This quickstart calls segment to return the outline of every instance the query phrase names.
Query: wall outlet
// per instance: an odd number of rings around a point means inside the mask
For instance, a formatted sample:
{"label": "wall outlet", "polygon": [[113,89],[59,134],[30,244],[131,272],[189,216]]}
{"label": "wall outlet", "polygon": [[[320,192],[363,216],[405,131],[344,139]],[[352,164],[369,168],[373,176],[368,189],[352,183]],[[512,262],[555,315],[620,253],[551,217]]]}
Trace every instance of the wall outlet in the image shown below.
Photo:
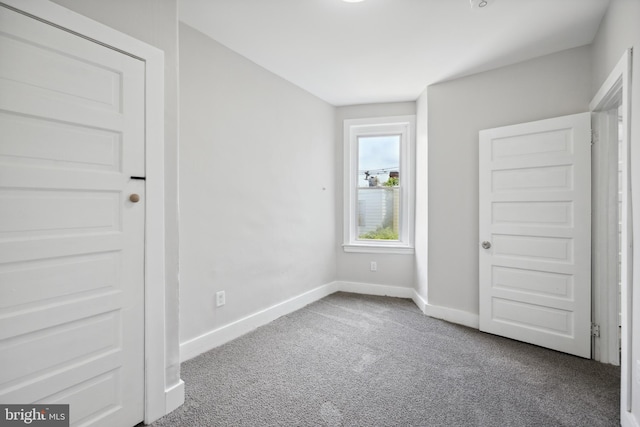
{"label": "wall outlet", "polygon": [[216,306],[219,307],[225,305],[225,291],[220,291],[216,293]]}
{"label": "wall outlet", "polygon": [[377,270],[377,262],[373,261],[371,261],[370,264],[370,271],[372,272],[376,272]]}

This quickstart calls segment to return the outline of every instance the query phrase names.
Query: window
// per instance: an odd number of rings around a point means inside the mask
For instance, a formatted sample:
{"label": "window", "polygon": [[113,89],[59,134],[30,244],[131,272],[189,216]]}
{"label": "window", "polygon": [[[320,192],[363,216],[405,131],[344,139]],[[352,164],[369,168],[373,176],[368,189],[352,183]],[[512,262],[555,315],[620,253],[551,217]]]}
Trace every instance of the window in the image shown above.
{"label": "window", "polygon": [[415,116],[401,116],[380,118],[345,120],[344,125],[345,186],[344,248],[345,252],[370,252],[413,253],[413,196],[414,177],[412,165],[415,133]]}

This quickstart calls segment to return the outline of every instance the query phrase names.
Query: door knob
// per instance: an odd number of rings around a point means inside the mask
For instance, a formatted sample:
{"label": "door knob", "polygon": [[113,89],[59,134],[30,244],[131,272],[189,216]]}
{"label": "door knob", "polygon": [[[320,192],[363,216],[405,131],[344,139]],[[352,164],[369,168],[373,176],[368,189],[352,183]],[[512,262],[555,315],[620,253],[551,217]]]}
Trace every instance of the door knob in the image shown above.
{"label": "door knob", "polygon": [[482,247],[485,249],[487,249],[491,248],[491,243],[488,241],[483,241],[482,243]]}
{"label": "door knob", "polygon": [[140,198],[140,196],[139,195],[134,193],[129,196],[129,200],[134,203],[135,203],[139,202]]}

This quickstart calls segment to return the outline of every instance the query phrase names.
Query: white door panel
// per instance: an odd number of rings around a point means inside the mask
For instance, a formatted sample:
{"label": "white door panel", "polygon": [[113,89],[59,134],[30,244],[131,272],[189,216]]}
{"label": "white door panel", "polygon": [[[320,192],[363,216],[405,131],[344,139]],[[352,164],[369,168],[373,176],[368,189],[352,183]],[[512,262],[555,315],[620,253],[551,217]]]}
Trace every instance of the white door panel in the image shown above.
{"label": "white door panel", "polygon": [[[117,172],[121,169],[121,150],[120,133],[99,129],[84,128],[77,125],[73,125],[4,113],[0,111],[0,126],[5,136],[0,142],[0,158],[12,157],[14,164],[34,167],[38,166],[61,170],[73,169],[95,171],[99,170]],[[10,142],[20,136],[21,144],[10,144]]]}
{"label": "white door panel", "polygon": [[[0,226],[0,366],[0,403],[70,403],[71,425],[131,426],[143,420],[144,395],[144,181],[130,178],[144,175],[144,65],[142,61],[0,6]],[[128,201],[131,193],[140,194],[140,203]]]}
{"label": "white door panel", "polygon": [[490,242],[490,247],[480,249],[480,330],[585,357],[590,357],[590,314],[591,310],[590,249],[590,114],[575,115],[481,131],[479,152],[480,242]]}

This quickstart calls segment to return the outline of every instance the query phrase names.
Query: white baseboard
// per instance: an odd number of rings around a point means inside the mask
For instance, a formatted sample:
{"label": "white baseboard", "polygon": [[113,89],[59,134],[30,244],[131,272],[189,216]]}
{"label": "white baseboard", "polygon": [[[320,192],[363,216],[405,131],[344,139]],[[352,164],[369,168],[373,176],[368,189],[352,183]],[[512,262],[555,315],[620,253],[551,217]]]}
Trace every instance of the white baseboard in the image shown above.
{"label": "white baseboard", "polygon": [[479,315],[446,307],[430,305],[412,288],[344,281],[336,281],[324,285],[236,321],[180,344],[180,360],[183,362],[241,336],[280,317],[293,312],[307,305],[338,291],[353,293],[412,299],[421,311],[428,316],[477,329],[479,328]]}
{"label": "white baseboard", "polygon": [[621,414],[621,426],[624,427],[639,427],[639,425],[632,413],[622,409]]}
{"label": "white baseboard", "polygon": [[401,298],[412,298],[414,292],[413,288],[383,285],[354,282],[339,281],[335,283],[337,287],[336,291],[340,291],[352,293],[381,296],[387,296]]}
{"label": "white baseboard", "polygon": [[337,291],[337,282],[331,282],[331,283],[320,286],[312,290],[236,321],[180,344],[180,361],[183,362],[241,336],[282,316],[288,314]]}
{"label": "white baseboard", "polygon": [[426,306],[428,305],[425,299],[423,299],[421,295],[419,295],[417,291],[413,289],[413,293],[411,297],[411,298],[418,308],[425,314],[426,314]]}
{"label": "white baseboard", "polygon": [[179,380],[179,382],[165,391],[165,413],[167,414],[171,412],[179,407],[184,403],[185,399],[185,384],[183,380]]}
{"label": "white baseboard", "polygon": [[[416,303],[421,310],[427,315],[431,317],[466,326],[477,329],[479,329],[479,315],[460,310],[439,306],[429,304],[418,295],[415,296],[420,300],[421,304]],[[421,307],[422,304],[424,308]]]}
{"label": "white baseboard", "polygon": [[241,336],[280,317],[295,311],[307,305],[338,291],[363,294],[407,298],[412,298],[414,293],[413,288],[391,286],[352,282],[337,281],[323,285],[305,293],[219,328],[180,344],[180,361],[183,362]]}
{"label": "white baseboard", "polygon": [[470,327],[477,329],[479,328],[479,315],[459,310],[446,307],[428,304],[426,300],[414,290],[412,298],[414,302],[423,313],[427,316]]}

